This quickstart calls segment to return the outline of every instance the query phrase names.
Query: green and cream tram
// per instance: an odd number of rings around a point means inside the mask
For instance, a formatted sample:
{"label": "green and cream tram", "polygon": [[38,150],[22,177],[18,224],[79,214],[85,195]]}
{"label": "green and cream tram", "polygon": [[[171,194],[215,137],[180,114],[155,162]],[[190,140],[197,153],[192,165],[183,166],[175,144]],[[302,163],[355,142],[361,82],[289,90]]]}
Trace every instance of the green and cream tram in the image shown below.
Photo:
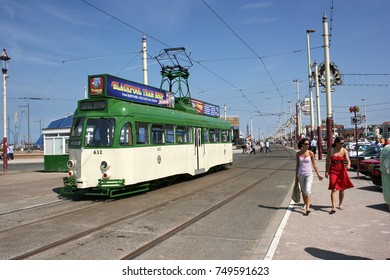
{"label": "green and cream tram", "polygon": [[192,100],[193,106],[179,102],[169,92],[104,74],[89,76],[89,98],[79,101],[73,119],[69,141],[68,176],[64,178],[65,185],[60,192],[63,197],[78,193],[113,197],[148,190],[151,184],[183,174],[195,175],[207,172],[214,167],[231,165],[233,160],[232,151],[231,124],[219,117],[219,107],[196,100]]}

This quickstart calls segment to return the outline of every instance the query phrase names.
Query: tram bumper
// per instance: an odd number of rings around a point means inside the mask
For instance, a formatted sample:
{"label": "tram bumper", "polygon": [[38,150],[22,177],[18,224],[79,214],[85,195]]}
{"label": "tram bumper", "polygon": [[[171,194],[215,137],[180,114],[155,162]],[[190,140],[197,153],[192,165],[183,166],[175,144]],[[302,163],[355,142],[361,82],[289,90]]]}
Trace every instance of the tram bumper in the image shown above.
{"label": "tram bumper", "polygon": [[77,188],[80,189],[85,189],[90,187],[88,183],[88,179],[86,178],[78,178],[76,182]]}

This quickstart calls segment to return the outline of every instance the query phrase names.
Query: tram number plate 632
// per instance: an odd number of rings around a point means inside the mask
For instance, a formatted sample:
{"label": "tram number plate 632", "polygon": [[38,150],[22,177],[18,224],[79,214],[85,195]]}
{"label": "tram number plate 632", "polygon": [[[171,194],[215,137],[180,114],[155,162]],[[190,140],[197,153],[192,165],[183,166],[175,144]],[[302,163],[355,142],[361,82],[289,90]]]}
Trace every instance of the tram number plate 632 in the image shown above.
{"label": "tram number plate 632", "polygon": [[95,155],[101,155],[102,154],[102,150],[94,150],[93,153]]}

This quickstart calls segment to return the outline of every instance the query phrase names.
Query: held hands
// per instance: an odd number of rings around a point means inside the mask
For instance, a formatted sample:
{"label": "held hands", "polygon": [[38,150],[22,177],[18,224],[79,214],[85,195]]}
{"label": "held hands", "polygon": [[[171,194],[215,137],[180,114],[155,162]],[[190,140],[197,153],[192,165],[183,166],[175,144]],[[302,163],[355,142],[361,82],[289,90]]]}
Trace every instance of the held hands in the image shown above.
{"label": "held hands", "polygon": [[321,175],[317,174],[319,180],[322,181],[323,179],[323,177]]}

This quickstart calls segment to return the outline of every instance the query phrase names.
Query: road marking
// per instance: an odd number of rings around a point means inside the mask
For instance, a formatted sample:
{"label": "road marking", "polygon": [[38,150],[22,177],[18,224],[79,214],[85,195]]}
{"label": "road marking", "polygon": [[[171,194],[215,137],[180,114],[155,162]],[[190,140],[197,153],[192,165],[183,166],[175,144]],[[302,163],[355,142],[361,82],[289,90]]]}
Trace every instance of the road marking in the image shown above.
{"label": "road marking", "polygon": [[294,203],[291,199],[291,201],[288,208],[285,213],[283,218],[277,230],[275,235],[267,252],[264,258],[264,260],[272,260],[275,253],[281,237],[283,233],[285,226],[291,213],[291,209],[293,208],[293,203]]}

